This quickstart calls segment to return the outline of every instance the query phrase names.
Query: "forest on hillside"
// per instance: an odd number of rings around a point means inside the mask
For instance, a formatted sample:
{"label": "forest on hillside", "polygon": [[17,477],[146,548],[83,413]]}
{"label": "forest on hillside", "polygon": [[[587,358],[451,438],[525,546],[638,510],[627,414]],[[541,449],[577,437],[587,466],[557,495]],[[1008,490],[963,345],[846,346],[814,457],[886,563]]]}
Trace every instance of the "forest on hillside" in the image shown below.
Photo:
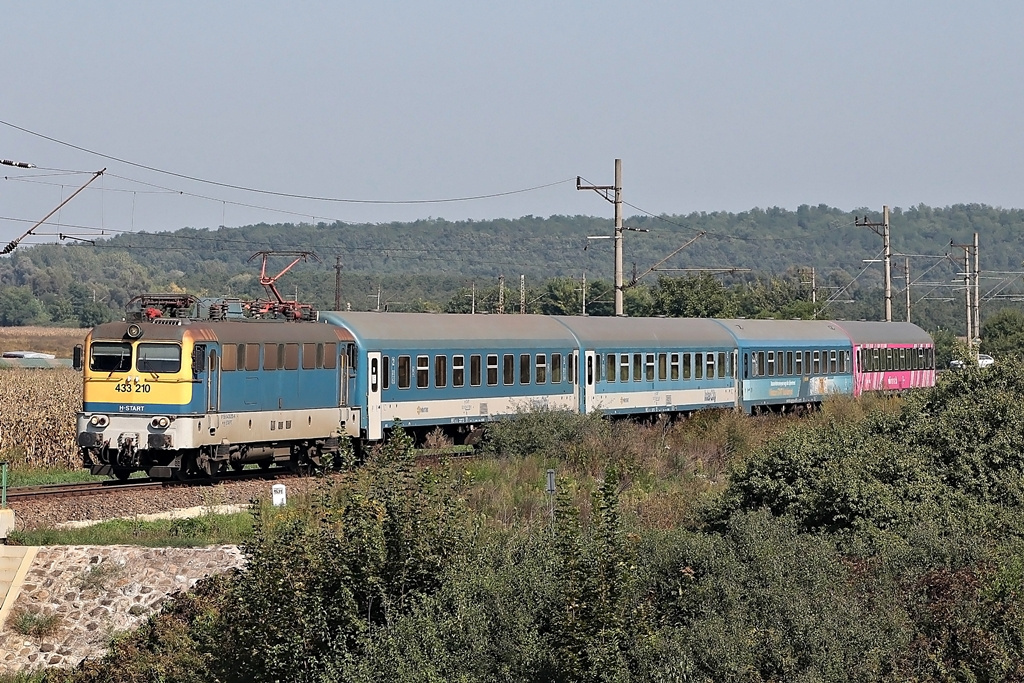
{"label": "forest on hillside", "polygon": [[[583,312],[583,277],[587,282],[588,315],[607,315],[613,263],[611,239],[587,240],[612,234],[611,219],[587,216],[524,217],[516,219],[455,222],[431,218],[408,223],[370,224],[263,224],[237,228],[187,228],[167,233],[127,233],[89,243],[25,246],[0,260],[0,324],[91,324],[120,315],[129,298],[145,291],[185,291],[196,295],[267,296],[259,283],[260,251],[305,251],[311,254],[279,280],[281,294],[310,302],[319,309],[334,308],[336,294],[343,309],[499,311],[499,281],[506,313],[519,311],[521,298],[529,312]],[[882,220],[879,210],[844,211],[823,205],[803,206],[794,211],[777,208],[667,216],[636,215],[625,219],[625,281],[642,276],[627,292],[627,314],[670,314],[649,303],[689,278],[692,288],[706,287],[707,276],[737,296],[759,291],[736,314],[878,319],[883,315],[881,237],[860,222]],[[963,334],[963,251],[952,245],[969,243],[979,233],[983,319],[1024,297],[1019,272],[1024,256],[1024,210],[972,205],[933,208],[922,206],[891,209],[894,320],[906,319],[904,264],[910,261],[912,320],[929,329]],[[817,300],[818,306],[798,310],[756,300],[765,293],[787,302]],[[291,261],[283,253],[269,258],[267,273],[274,276]]]}

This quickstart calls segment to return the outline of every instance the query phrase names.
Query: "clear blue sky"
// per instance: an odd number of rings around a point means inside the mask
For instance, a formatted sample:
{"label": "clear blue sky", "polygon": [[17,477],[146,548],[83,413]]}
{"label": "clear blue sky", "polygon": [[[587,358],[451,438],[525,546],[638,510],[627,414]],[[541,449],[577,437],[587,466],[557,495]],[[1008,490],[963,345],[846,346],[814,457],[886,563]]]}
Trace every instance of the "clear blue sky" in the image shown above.
{"label": "clear blue sky", "polygon": [[[0,71],[0,121],[95,152],[187,176],[276,192],[356,200],[429,200],[501,193],[564,181],[548,188],[498,198],[435,204],[364,204],[299,200],[194,182],[103,158],[0,124],[0,158],[27,161],[43,169],[109,172],[59,213],[63,227],[39,230],[87,236],[91,228],[154,230],[318,219],[379,222],[434,217],[453,219],[586,214],[611,217],[611,206],[591,192],[576,192],[574,177],[611,184],[615,157],[623,158],[625,201],[657,214],[825,203],[847,209],[976,202],[1024,208],[1024,3],[1007,1],[709,2],[288,2],[9,2],[2,2],[3,67]],[[89,177],[0,168],[0,241],[20,235]],[[159,193],[139,181],[176,191]]]}

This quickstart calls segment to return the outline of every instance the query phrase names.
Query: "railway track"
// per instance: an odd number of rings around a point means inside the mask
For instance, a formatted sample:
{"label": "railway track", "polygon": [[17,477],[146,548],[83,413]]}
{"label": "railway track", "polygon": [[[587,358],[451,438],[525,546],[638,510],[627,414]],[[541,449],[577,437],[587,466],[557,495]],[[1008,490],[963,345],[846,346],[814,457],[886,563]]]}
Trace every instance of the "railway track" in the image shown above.
{"label": "railway track", "polygon": [[124,481],[114,480],[37,485],[8,488],[7,499],[37,499],[105,495],[113,492],[150,487],[172,487],[213,485],[219,483],[255,479],[286,479],[305,476],[286,468],[250,470],[223,475],[217,478],[198,478],[186,480],[168,480],[136,479]]}
{"label": "railway track", "polygon": [[156,486],[161,486],[163,482],[146,479],[126,482],[103,481],[99,482],[82,482],[31,486],[15,487],[8,490],[7,495],[8,499],[19,499],[56,497],[73,497],[108,493],[114,490],[118,490]]}

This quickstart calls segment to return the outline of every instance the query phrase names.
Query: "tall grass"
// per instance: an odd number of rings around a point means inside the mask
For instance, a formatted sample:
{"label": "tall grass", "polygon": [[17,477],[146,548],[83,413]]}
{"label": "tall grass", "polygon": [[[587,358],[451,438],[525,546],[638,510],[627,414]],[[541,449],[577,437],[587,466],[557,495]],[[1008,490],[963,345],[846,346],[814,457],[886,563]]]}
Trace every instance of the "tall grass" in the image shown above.
{"label": "tall grass", "polygon": [[464,467],[472,483],[466,494],[468,502],[489,519],[506,527],[519,524],[547,523],[551,500],[545,490],[547,469],[555,469],[559,488],[569,487],[570,496],[586,518],[590,505],[590,491],[610,466],[619,473],[622,513],[637,527],[671,528],[690,522],[697,500],[724,487],[729,468],[799,418],[768,415],[754,418],[729,410],[695,412],[690,418],[668,419],[660,416],[646,421],[604,419],[597,415],[582,416],[567,412],[541,410],[528,412],[488,425],[484,445],[485,457],[466,463]]}

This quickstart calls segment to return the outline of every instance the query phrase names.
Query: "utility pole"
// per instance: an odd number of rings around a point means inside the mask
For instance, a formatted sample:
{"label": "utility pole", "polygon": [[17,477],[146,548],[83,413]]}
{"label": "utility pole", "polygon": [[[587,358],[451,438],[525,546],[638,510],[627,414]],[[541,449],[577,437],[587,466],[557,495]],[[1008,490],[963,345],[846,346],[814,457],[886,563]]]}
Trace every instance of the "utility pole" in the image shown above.
{"label": "utility pole", "polygon": [[[577,190],[595,190],[614,205],[614,266],[615,316],[623,316],[623,250],[622,237],[623,233],[622,218],[622,178],[621,159],[615,159],[614,166],[614,186],[581,185],[581,178],[577,176]],[[608,191],[613,193],[610,197]]]}
{"label": "utility pole", "polygon": [[966,338],[968,346],[972,354],[976,353],[975,346],[975,340],[978,335],[975,329],[974,319],[974,308],[972,305],[972,283],[971,260],[971,251],[975,248],[975,244],[954,244],[951,239],[950,246],[963,249],[964,253],[964,277],[966,312]]}
{"label": "utility pole", "polygon": [[340,256],[336,256],[336,263],[335,268],[336,272],[335,291],[335,296],[334,311],[341,311],[340,299],[341,281],[341,261]]}
{"label": "utility pole", "polygon": [[586,317],[586,273],[587,272],[583,271],[582,276],[582,284],[581,288],[582,300],[582,307],[581,314]]}
{"label": "utility pole", "polygon": [[973,328],[973,316],[972,299],[971,276],[970,251],[969,245],[964,251],[965,259],[964,267],[966,298],[966,315],[967,323],[966,330],[968,347],[973,350],[975,334]]}
{"label": "utility pole", "polygon": [[905,279],[906,287],[905,285],[906,301],[906,322],[911,322],[911,288],[910,266],[909,257],[905,257]]}
{"label": "utility pole", "polygon": [[520,314],[526,314],[526,299],[525,278],[525,274],[521,274],[520,279]]}
{"label": "utility pole", "polygon": [[974,256],[974,296],[973,325],[977,349],[980,351],[980,304],[979,281],[980,277],[979,262],[979,235],[975,231],[973,240]]}
{"label": "utility pole", "polygon": [[505,280],[503,275],[499,275],[498,282],[499,282],[498,305],[498,314],[505,314],[504,305],[504,290],[505,286],[504,284]]}
{"label": "utility pole", "polygon": [[883,238],[884,254],[885,314],[885,321],[892,322],[892,299],[891,276],[891,257],[889,215],[889,208],[886,204],[883,208],[883,219],[881,223],[868,221],[866,216],[862,219],[855,217],[855,225],[862,227],[868,227]]}
{"label": "utility pole", "polygon": [[[805,285],[809,284],[811,287],[812,317],[816,319],[817,312],[816,301],[816,272],[814,267],[810,267],[810,281],[808,281],[801,279],[800,284]],[[801,277],[805,277],[806,271],[801,271]]]}

